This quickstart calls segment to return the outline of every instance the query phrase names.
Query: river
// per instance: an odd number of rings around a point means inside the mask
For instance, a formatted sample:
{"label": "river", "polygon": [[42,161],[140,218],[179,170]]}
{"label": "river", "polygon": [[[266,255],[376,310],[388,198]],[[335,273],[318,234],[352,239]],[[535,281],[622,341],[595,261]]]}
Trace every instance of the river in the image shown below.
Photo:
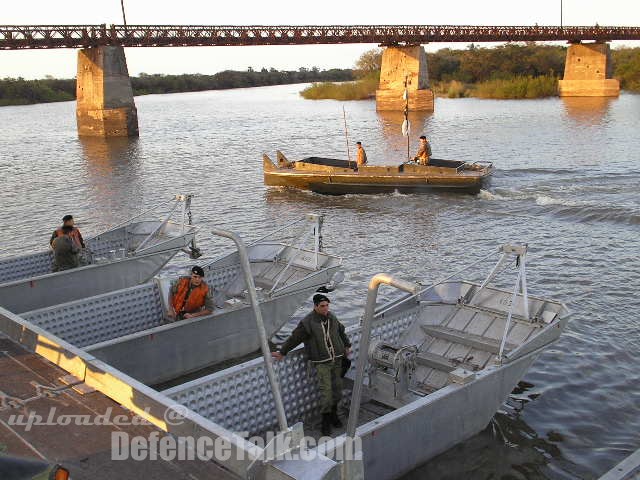
{"label": "river", "polygon": [[[640,446],[640,301],[637,293],[640,288],[640,135],[640,95],[624,94],[616,99],[564,99],[522,100],[436,99],[435,114],[412,114],[412,152],[422,132],[430,138],[435,158],[493,161],[497,169],[490,184],[477,196],[440,193],[421,195],[351,195],[336,197],[263,187],[261,155],[281,149],[291,160],[312,155],[346,157],[341,101],[305,101],[297,95],[301,85],[137,97],[140,139],[79,139],[75,130],[75,102],[0,108],[1,243],[3,255],[43,248],[62,215],[72,212],[86,237],[178,192],[194,193],[194,220],[204,227],[198,243],[211,258],[230,245],[206,235],[211,227],[231,229],[250,239],[312,211],[326,214],[325,246],[345,259],[346,280],[332,296],[332,309],[349,324],[361,316],[368,280],[374,273],[387,272],[428,283],[455,271],[508,241],[529,243],[528,276],[530,293],[565,301],[574,314],[559,342],[542,354],[484,432],[442,454],[404,478],[437,479],[572,479],[597,477]],[[361,140],[373,165],[406,159],[406,139],[400,134],[401,114],[377,114],[374,101],[345,102],[351,144]]]}

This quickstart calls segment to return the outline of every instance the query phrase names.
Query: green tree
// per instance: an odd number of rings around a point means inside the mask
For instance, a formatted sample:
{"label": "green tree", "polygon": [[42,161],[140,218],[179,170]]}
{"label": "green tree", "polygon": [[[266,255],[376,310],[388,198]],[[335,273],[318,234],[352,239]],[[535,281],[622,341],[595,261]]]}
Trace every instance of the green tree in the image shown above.
{"label": "green tree", "polygon": [[382,49],[370,49],[363,53],[355,63],[356,75],[357,78],[364,78],[373,75],[379,75],[382,62]]}

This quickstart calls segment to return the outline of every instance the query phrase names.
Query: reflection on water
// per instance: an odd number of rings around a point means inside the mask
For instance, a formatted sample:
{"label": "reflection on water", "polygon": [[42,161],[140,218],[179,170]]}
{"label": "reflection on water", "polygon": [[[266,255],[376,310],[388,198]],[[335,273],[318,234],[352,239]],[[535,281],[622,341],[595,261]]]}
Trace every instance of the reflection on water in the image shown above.
{"label": "reflection on water", "polygon": [[[83,152],[83,164],[86,174],[88,183],[92,186],[95,197],[94,201],[100,208],[108,212],[121,208],[132,203],[136,204],[142,197],[142,187],[144,180],[141,174],[141,164],[138,138],[122,138],[80,137],[79,141]],[[116,222],[120,218],[110,218],[109,223]]]}
{"label": "reflection on water", "polygon": [[79,137],[84,155],[90,166],[106,173],[111,173],[119,166],[137,162],[136,161],[139,138],[135,138],[117,137],[113,138],[91,137]]}
{"label": "reflection on water", "polygon": [[411,126],[409,137],[409,149],[407,149],[407,138],[402,135],[401,129],[404,119],[404,114],[400,111],[376,111],[378,119],[382,127],[382,132],[385,142],[384,148],[385,158],[387,162],[402,162],[414,156],[418,147],[418,137],[426,134],[425,129],[425,124],[428,118],[432,117],[434,112],[409,112],[408,118]]}
{"label": "reflection on water", "polygon": [[617,100],[617,98],[611,97],[561,97],[567,115],[575,121],[582,124],[591,125],[599,125],[607,114],[609,110],[611,103]]}

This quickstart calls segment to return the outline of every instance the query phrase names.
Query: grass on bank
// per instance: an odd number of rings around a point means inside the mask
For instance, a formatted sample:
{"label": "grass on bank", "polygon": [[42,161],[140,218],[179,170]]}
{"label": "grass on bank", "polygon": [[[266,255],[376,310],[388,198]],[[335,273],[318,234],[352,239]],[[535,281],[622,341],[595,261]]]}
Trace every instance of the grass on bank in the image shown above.
{"label": "grass on bank", "polygon": [[517,76],[506,79],[497,79],[480,82],[476,84],[465,84],[459,81],[455,80],[448,82],[437,82],[433,87],[435,94],[442,97],[455,98],[474,97],[488,99],[528,99],[549,97],[558,95],[558,78],[553,75],[547,75],[543,76]]}
{"label": "grass on bank", "polygon": [[480,98],[505,99],[528,99],[558,96],[558,77],[550,75],[536,77],[528,76],[518,76],[510,79],[502,80],[491,80],[477,84],[473,90],[473,96]]}
{"label": "grass on bank", "polygon": [[[528,99],[549,97],[558,95],[558,78],[552,75],[536,76],[517,76],[507,79],[501,79],[491,80],[474,84],[468,84],[455,80],[447,82],[438,82],[432,86],[435,94],[440,97],[455,98],[474,97],[488,99]],[[330,82],[314,83],[299,93],[303,98],[315,100],[322,99],[331,99],[344,101],[349,100],[360,100],[374,97],[378,82],[374,77],[352,82],[336,83]]]}
{"label": "grass on bank", "polygon": [[366,78],[357,81],[336,83],[332,82],[326,82],[314,83],[300,92],[300,94],[303,98],[313,100],[327,99],[342,100],[361,100],[375,97],[375,92],[378,85],[378,78]]}

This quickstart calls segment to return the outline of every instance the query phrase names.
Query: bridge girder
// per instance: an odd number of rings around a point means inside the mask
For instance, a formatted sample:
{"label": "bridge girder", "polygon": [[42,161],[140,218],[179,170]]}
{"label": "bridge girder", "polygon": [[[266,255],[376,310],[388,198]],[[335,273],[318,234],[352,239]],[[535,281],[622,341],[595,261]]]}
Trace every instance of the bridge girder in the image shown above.
{"label": "bridge girder", "polygon": [[600,42],[616,40],[640,40],[640,27],[606,26],[466,26],[444,25],[380,25],[328,26],[201,26],[179,25],[103,25],[18,26],[0,26],[0,49],[7,50],[65,48],[82,48],[112,45],[128,47],[240,46],[327,44],[343,44],[366,43],[390,45],[397,44],[421,44],[443,42],[496,42],[565,41],[573,43],[590,40]]}

